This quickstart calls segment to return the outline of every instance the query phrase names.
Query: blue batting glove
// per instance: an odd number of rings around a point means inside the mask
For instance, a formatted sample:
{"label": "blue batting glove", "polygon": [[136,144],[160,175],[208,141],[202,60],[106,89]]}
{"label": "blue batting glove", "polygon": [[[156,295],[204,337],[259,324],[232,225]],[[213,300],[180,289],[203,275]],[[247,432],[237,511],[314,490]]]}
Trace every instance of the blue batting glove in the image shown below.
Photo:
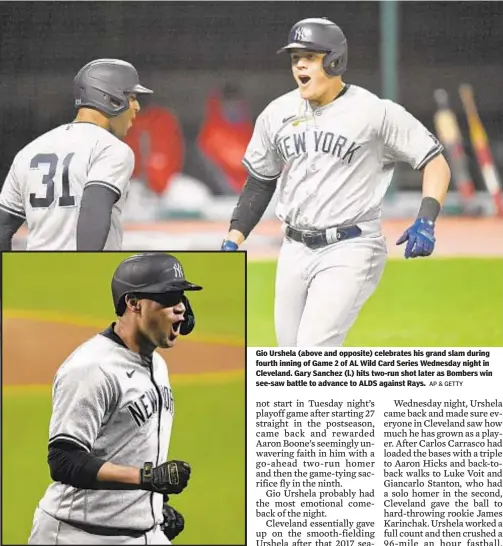
{"label": "blue batting glove", "polygon": [[427,218],[422,217],[418,217],[412,226],[407,229],[395,244],[400,245],[407,241],[404,255],[405,259],[431,255],[434,249],[435,241],[434,231],[435,223]]}
{"label": "blue batting glove", "polygon": [[233,241],[228,240],[224,240],[222,244],[221,249],[223,251],[237,251],[238,249],[238,244]]}

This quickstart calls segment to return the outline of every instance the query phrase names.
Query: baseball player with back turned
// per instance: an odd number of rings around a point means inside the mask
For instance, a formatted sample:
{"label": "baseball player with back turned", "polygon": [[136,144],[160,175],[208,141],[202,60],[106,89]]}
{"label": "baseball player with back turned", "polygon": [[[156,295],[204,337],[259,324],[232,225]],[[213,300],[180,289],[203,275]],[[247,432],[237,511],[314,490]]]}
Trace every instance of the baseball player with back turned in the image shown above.
{"label": "baseball player with back turned", "polygon": [[288,44],[280,50],[289,52],[292,72],[298,87],[271,102],[259,116],[243,162],[250,173],[233,213],[228,234],[222,245],[222,250],[235,251],[260,220],[277,187],[277,216],[283,223],[285,236],[278,259],[275,292],[275,326],[278,346],[340,346],[362,307],[374,291],[382,275],[387,255],[386,241],[381,232],[380,218],[383,198],[391,181],[396,161],[403,161],[422,172],[422,200],[416,220],[396,243],[405,243],[405,258],[428,256],[433,252],[435,223],[446,195],[450,177],[450,171],[439,142],[424,126],[401,106],[390,100],[383,100],[364,88],[341,81],[347,62],[347,42],[341,29],[329,19],[309,18],[297,22],[290,31]]}
{"label": "baseball player with back turned", "polygon": [[23,148],[15,157],[0,194],[0,250],[10,250],[13,236],[25,221],[28,229],[27,250],[120,250],[122,246],[122,230],[121,219],[134,166],[134,153],[123,140],[140,108],[137,95],[153,93],[140,84],[137,71],[130,63],[115,59],[99,59],[86,64],[78,73],[74,80],[75,105],[78,111],[74,122],[60,126],[42,135]]}
{"label": "baseball player with back turned", "polygon": [[184,528],[184,518],[167,503],[168,495],[180,493],[187,485],[191,471],[189,464],[181,461],[167,461],[174,411],[174,403],[165,361],[154,349],[174,347],[179,334],[188,335],[195,326],[194,312],[184,292],[203,288],[187,281],[181,263],[172,255],[160,253],[145,253],[132,256],[118,266],[112,280],[112,292],[117,322],[76,349],[59,368],[54,379],[52,397],[52,414],[49,428],[48,461],[53,482],[48,488],[35,512],[29,544],[169,544]]}

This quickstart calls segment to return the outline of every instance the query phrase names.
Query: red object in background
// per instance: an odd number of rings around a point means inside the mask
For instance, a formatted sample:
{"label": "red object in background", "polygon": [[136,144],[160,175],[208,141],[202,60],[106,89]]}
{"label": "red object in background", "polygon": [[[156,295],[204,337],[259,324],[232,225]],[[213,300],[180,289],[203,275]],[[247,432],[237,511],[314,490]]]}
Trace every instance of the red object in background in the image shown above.
{"label": "red object in background", "polygon": [[[206,158],[219,168],[225,175],[230,186],[237,193],[241,192],[248,174],[241,162],[253,132],[253,125],[244,102],[240,100],[236,101],[226,107],[220,93],[215,93],[208,98],[206,108],[206,116],[197,138],[199,148]],[[233,111],[230,115],[226,115],[226,109]],[[232,115],[237,113],[234,120],[230,119]]]}
{"label": "red object in background", "polygon": [[127,135],[125,142],[133,149],[135,156],[135,166],[132,177],[144,180],[152,191],[160,195],[166,190],[173,175],[182,171],[184,152],[184,142],[180,125],[175,115],[165,108],[157,107],[149,107],[139,113]]}

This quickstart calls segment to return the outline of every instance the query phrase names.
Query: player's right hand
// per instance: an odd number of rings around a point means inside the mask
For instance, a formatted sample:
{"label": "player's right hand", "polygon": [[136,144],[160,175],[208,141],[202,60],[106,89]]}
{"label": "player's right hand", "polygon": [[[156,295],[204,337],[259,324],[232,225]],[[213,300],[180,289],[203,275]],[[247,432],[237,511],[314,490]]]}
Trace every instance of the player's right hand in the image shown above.
{"label": "player's right hand", "polygon": [[160,527],[168,539],[168,540],[172,540],[181,533],[184,529],[184,519],[183,515],[168,504],[168,500],[166,497],[163,506],[163,522]]}
{"label": "player's right hand", "polygon": [[186,487],[190,477],[191,469],[189,464],[183,461],[173,460],[162,464],[156,467],[150,462],[146,462],[140,472],[141,489],[166,494],[178,494]]}
{"label": "player's right hand", "polygon": [[236,242],[229,240],[224,240],[222,243],[221,249],[219,250],[226,251],[237,251],[239,246]]}

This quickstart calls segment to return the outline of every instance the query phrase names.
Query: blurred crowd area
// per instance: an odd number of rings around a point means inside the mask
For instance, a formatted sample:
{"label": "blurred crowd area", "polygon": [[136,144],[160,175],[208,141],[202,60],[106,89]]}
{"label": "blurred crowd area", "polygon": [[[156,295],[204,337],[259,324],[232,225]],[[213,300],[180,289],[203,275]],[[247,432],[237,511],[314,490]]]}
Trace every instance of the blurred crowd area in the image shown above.
{"label": "blurred crowd area", "polygon": [[[380,2],[0,2],[0,126],[2,142],[0,149],[0,185],[17,151],[38,135],[73,118],[72,80],[79,68],[93,58],[114,57],[128,60],[137,67],[142,82],[156,92],[142,101],[142,110],[127,138],[137,157],[128,216],[138,220],[153,219],[156,202],[166,212],[202,207],[212,200],[236,198],[247,177],[241,161],[257,115],[270,101],[294,87],[287,58],[275,53],[285,43],[290,27],[301,18],[325,16],[339,24],[348,38],[349,60],[345,81],[363,86],[380,95],[383,88],[380,53],[382,41]],[[503,2],[398,2],[397,100],[434,132],[435,104],[433,93],[438,87],[447,90],[462,130],[471,175],[478,192],[486,191],[469,139],[466,119],[457,93],[460,83],[471,83],[498,170],[503,168],[503,73],[501,69]],[[420,190],[420,175],[409,168],[399,167],[391,190],[406,193]]]}

